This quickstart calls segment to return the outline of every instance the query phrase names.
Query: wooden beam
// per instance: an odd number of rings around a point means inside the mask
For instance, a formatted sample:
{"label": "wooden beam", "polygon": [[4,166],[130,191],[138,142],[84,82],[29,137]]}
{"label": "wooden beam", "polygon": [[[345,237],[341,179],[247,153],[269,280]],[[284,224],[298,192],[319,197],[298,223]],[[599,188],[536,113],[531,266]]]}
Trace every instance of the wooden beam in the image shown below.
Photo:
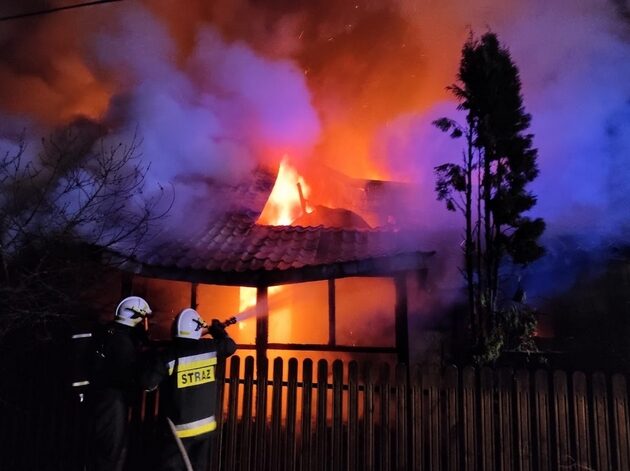
{"label": "wooden beam", "polygon": [[267,286],[262,286],[257,288],[256,305],[256,354],[257,364],[260,365],[260,362],[267,357],[269,331],[268,318],[269,320],[268,299],[268,290]]}
{"label": "wooden beam", "polygon": [[335,283],[335,278],[328,279],[328,294],[329,316],[329,324],[328,322],[329,334],[328,345],[332,346],[336,345],[336,306]]}
{"label": "wooden beam", "polygon": [[269,286],[301,282],[318,281],[334,278],[355,277],[375,277],[392,276],[410,270],[421,270],[427,266],[428,260],[435,252],[414,252],[386,257],[374,258],[320,265],[307,266],[282,270],[262,270],[238,272],[234,271],[211,270],[150,265],[115,254],[109,254],[104,261],[118,269],[151,278],[166,279],[218,285],[255,287],[260,286]]}
{"label": "wooden beam", "polygon": [[126,272],[122,272],[121,281],[121,298],[129,297],[132,293],[133,284],[133,280],[134,274]]}
{"label": "wooden beam", "polygon": [[407,292],[406,273],[402,273],[394,278],[396,293],[395,318],[396,346],[398,359],[398,363],[409,365],[409,348],[408,325],[408,301]]}
{"label": "wooden beam", "polygon": [[[267,350],[305,351],[343,352],[364,353],[386,353],[397,354],[397,350],[395,347],[375,346],[361,346],[339,345],[331,346],[327,344],[298,344],[276,343],[267,343]],[[238,344],[237,346],[239,350],[249,350],[256,349],[257,345],[245,344]]]}
{"label": "wooden beam", "polygon": [[190,306],[194,309],[196,310],[198,305],[197,300],[197,295],[198,283],[191,283],[191,297]]}

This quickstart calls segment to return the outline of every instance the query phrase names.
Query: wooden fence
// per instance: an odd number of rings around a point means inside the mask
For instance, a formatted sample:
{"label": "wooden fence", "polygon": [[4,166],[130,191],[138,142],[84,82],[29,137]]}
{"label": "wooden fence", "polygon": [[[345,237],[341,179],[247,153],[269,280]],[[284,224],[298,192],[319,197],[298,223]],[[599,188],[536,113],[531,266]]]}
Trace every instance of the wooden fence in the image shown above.
{"label": "wooden fence", "polygon": [[[449,367],[439,371],[397,366],[318,361],[277,360],[255,366],[254,358],[233,356],[219,376],[224,385],[218,399],[222,412],[213,441],[212,457],[214,468],[227,471],[264,470],[549,470],[630,470],[629,416],[626,375],[573,372]],[[31,410],[11,408],[11,401],[0,402],[1,469],[83,469],[85,426],[80,404],[66,397],[61,388],[46,390],[48,399],[42,399],[42,391],[33,391],[34,381],[29,382],[30,391],[19,395],[25,405],[40,396]],[[132,413],[132,446],[136,453],[129,458],[141,461],[150,450],[158,412],[156,394],[146,394]]]}

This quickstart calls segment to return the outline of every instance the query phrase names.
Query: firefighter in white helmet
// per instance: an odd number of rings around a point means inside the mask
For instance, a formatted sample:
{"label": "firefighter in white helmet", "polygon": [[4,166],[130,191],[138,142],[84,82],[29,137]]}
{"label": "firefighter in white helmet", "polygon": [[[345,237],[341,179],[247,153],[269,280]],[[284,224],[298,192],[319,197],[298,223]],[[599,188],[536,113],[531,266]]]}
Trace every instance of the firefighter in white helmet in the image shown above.
{"label": "firefighter in white helmet", "polygon": [[92,414],[92,434],[90,441],[90,470],[102,470],[117,471],[123,469],[126,456],[128,437],[128,408],[141,390],[139,381],[140,373],[141,355],[148,345],[147,335],[145,329],[145,321],[152,312],[146,300],[138,296],[129,296],[120,301],[115,311],[114,318],[97,336],[95,362],[92,383],[93,390],[88,397]]}
{"label": "firefighter in white helmet", "polygon": [[[173,343],[155,360],[153,367],[145,372],[143,381],[145,388],[150,390],[160,386],[160,405],[166,416],[162,432],[162,445],[159,450],[155,469],[164,470],[206,470],[211,432],[217,428],[216,415],[217,386],[215,377],[217,364],[236,352],[236,344],[226,333],[224,324],[214,319],[210,325],[206,324],[197,311],[191,308],[186,308],[179,313],[172,324]],[[201,338],[209,332],[213,338]]]}
{"label": "firefighter in white helmet", "polygon": [[147,318],[152,312],[146,300],[138,296],[129,296],[122,300],[117,307],[114,322],[132,327],[137,326]]}

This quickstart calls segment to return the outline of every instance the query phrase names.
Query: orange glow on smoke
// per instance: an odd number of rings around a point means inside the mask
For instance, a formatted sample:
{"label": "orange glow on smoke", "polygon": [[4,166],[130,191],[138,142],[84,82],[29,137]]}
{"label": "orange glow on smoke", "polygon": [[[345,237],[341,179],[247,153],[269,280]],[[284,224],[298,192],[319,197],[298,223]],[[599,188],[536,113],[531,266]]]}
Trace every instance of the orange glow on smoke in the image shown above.
{"label": "orange glow on smoke", "polygon": [[299,184],[304,199],[308,198],[310,191],[310,187],[305,183],[304,179],[290,163],[287,155],[284,155],[280,165],[276,181],[273,189],[261,214],[258,222],[262,224],[275,225],[289,225],[298,217],[303,213],[302,203],[298,187]]}
{"label": "orange glow on smoke", "polygon": [[[285,342],[292,338],[293,327],[293,320],[295,313],[290,304],[284,300],[279,295],[284,288],[283,286],[271,286],[268,291],[269,297],[269,304],[270,314],[272,313],[271,309],[276,304],[278,305],[273,311],[273,316],[270,320],[270,330],[272,327],[279,338],[284,339]],[[274,303],[274,299],[280,300],[280,302]]]}
{"label": "orange glow on smoke", "polygon": [[[281,339],[287,339],[291,337],[292,327],[292,307],[280,295],[283,290],[284,286],[271,286],[268,290],[268,298],[274,307],[273,316],[275,322],[274,327]],[[257,301],[257,288],[241,287],[239,294],[239,312],[243,312],[256,305]],[[238,322],[239,329],[242,330],[246,328],[246,323],[251,321],[248,318]],[[253,317],[251,322],[255,322],[255,317]]]}
{"label": "orange glow on smoke", "polygon": [[326,281],[317,281],[270,287],[269,306],[269,343],[296,343],[300,344],[317,343],[325,343],[328,339],[328,285]]}
{"label": "orange glow on smoke", "polygon": [[[243,312],[252,307],[256,305],[257,297],[257,289],[248,287],[240,287],[239,292],[239,312]],[[238,322],[238,326],[240,330],[244,330],[246,328],[246,324],[247,320],[243,320]]]}

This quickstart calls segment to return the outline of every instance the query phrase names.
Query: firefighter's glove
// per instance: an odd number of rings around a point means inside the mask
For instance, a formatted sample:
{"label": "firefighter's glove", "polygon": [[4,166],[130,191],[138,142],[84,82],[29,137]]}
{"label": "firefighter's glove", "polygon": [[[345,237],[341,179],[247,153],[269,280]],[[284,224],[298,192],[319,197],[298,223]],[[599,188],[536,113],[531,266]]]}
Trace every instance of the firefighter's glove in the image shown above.
{"label": "firefighter's glove", "polygon": [[213,319],[208,329],[209,332],[213,338],[218,339],[226,338],[227,334],[223,323],[216,319]]}

